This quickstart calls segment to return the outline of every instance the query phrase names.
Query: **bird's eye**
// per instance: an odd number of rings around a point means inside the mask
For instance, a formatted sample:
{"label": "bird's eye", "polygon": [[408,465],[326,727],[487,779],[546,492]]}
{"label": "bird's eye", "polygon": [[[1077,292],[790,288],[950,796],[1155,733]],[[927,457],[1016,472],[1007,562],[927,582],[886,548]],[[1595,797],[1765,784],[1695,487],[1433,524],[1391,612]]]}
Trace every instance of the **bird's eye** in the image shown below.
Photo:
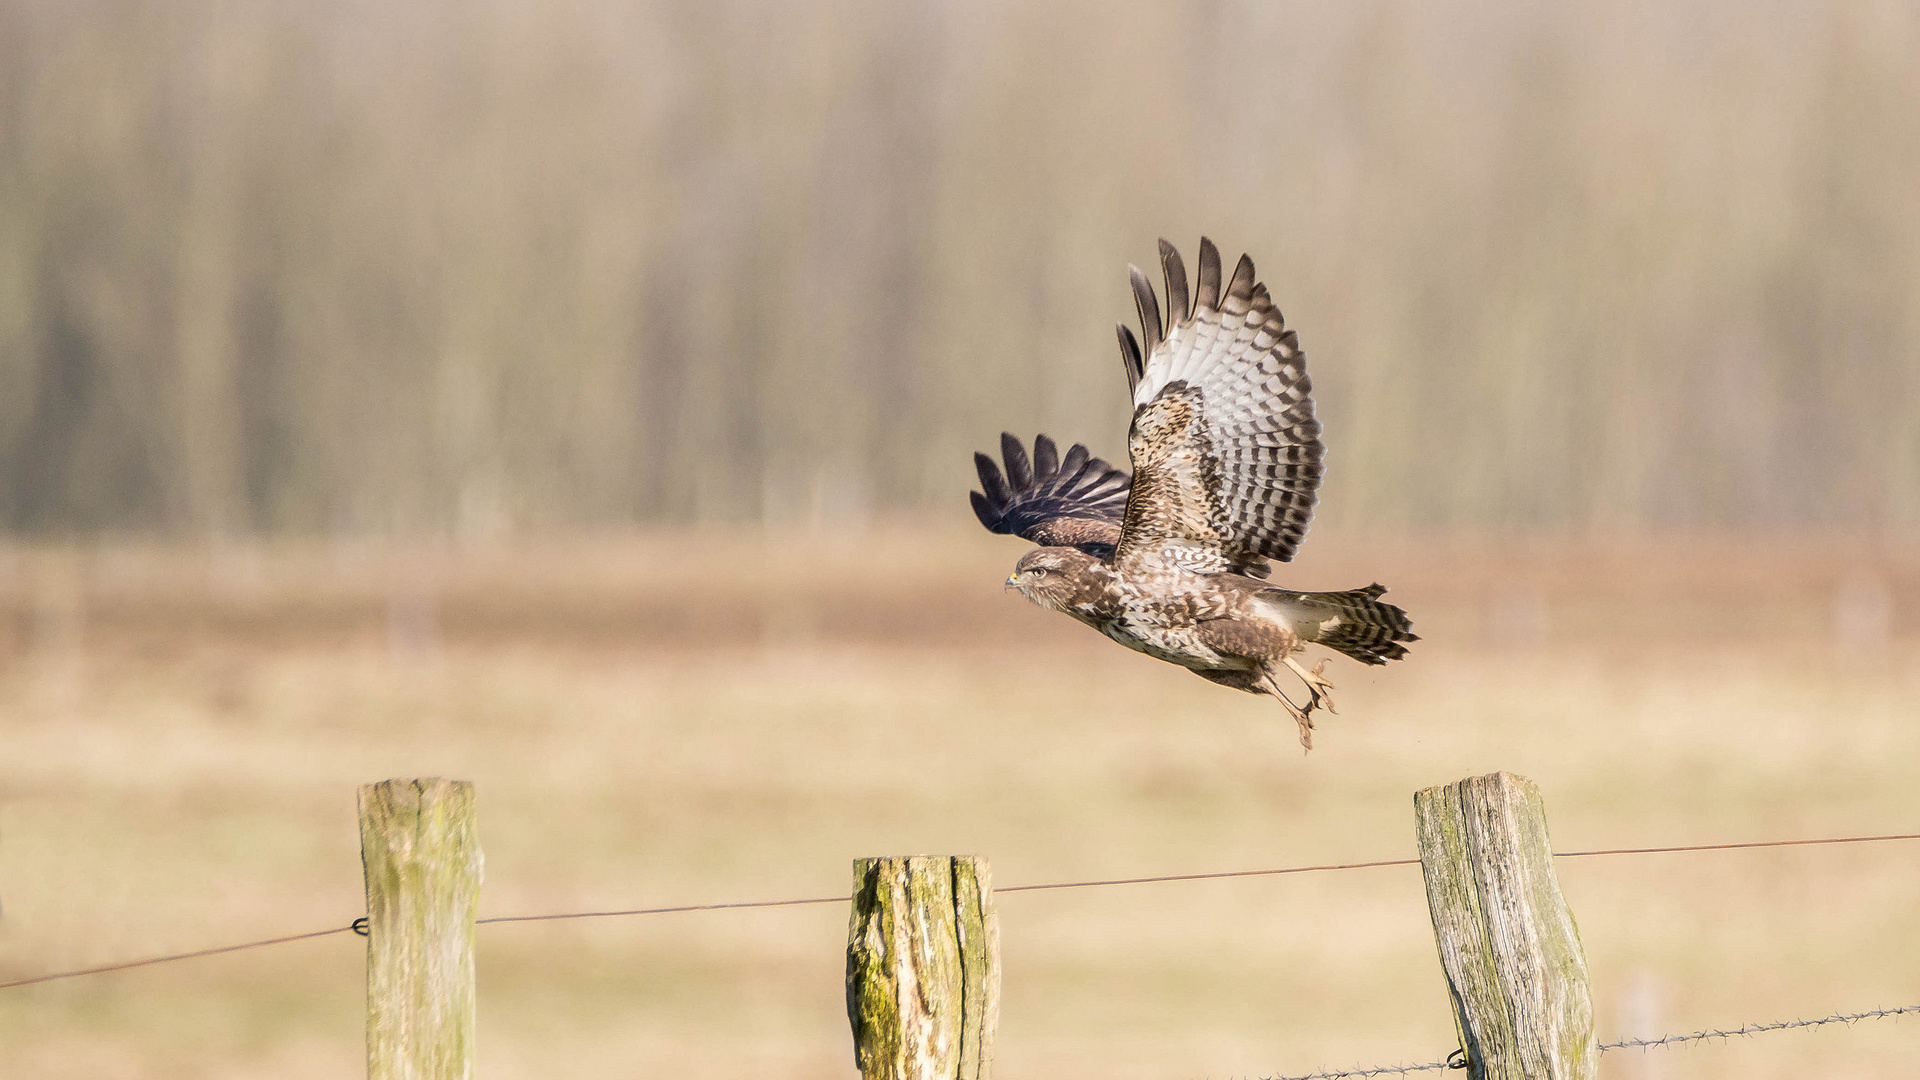
{"label": "bird's eye", "polygon": [[1044,577],[1047,572],[1047,568],[1043,567],[1035,567],[1030,571],[1037,577]]}

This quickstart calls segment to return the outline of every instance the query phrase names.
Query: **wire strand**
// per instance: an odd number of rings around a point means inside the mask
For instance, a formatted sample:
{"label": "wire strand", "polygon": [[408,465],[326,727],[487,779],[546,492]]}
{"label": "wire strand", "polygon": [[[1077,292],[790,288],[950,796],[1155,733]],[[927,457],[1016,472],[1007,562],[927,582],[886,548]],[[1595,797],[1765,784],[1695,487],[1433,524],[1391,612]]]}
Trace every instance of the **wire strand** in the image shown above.
{"label": "wire strand", "polygon": [[[1003,887],[994,890],[996,895],[1011,893],[1150,883],[1281,875],[1315,872],[1418,864],[1416,858],[1345,864],[1334,864],[1281,868],[1035,884]],[[852,896],[829,897],[674,906],[668,907],[492,917],[477,919],[475,924],[529,922],[661,914],[717,910],[767,908],[851,902]]]}
{"label": "wire strand", "polygon": [[[1109,886],[1286,875],[1316,872],[1417,865],[1418,858],[1400,859],[1221,872],[1210,872],[1006,886],[994,889],[995,895]],[[475,920],[479,923],[512,923],[675,913],[716,910],[765,908],[851,902],[851,896],[673,906],[669,907],[494,917]],[[1920,839],[1920,834],[1893,834],[1871,836],[1579,851],[1554,853],[1557,858],[1634,854],[1649,854]]]}
{"label": "wire strand", "polygon": [[1848,1013],[1840,1013],[1818,1018],[1751,1024],[1731,1029],[1703,1031],[1681,1035],[1672,1035],[1650,1039],[1627,1039],[1600,1045],[1598,1049],[1602,1052],[1618,1049],[1638,1048],[1642,1050],[1702,1040],[1721,1039],[1789,1029],[1821,1026],[1838,1023],[1852,1024],[1861,1020],[1882,1018],[1920,1012],[1920,1004]]}
{"label": "wire strand", "polygon": [[851,896],[829,897],[674,906],[643,909],[629,909],[547,914],[487,917],[475,920],[476,924],[509,923],[662,914],[716,910],[768,908],[850,902]]}
{"label": "wire strand", "polygon": [[1684,852],[1843,844],[1920,839],[1920,834],[1889,834],[1882,835],[1792,840],[1742,842],[1662,847],[1609,849],[1569,852],[1556,852],[1555,856],[1561,858],[1634,854],[1651,854]]}
{"label": "wire strand", "polygon": [[[1185,881],[1214,880],[1415,865],[1419,859],[1395,859],[1353,863],[1062,882],[1010,886],[994,890],[998,894]],[[727,910],[760,909],[850,902],[850,896],[826,897],[671,906],[664,907],[488,917],[476,920],[476,924],[518,923]],[[1,990],[81,976],[106,973],[334,935],[352,930],[352,925],[83,969],[46,974],[0,983]],[[1557,858],[1708,851],[1841,844],[1920,839],[1920,834],[1890,834],[1882,835],[1561,852],[1554,853]],[[1385,1067],[1385,1072],[1427,1070],[1431,1065]],[[1343,1073],[1335,1076],[1381,1075],[1385,1073]]]}
{"label": "wire strand", "polygon": [[95,967],[30,977],[0,983],[0,990],[63,979],[130,969],[329,936],[352,931],[350,925],[323,930],[210,948]]}
{"label": "wire strand", "polygon": [[[1819,1018],[1747,1024],[1737,1028],[1709,1030],[1649,1039],[1628,1039],[1599,1044],[1596,1049],[1599,1054],[1622,1049],[1649,1049],[1706,1040],[1724,1039],[1798,1028],[1815,1027],[1838,1023],[1853,1024],[1863,1020],[1891,1017],[1920,1012],[1920,1004],[1847,1013],[1839,1013]],[[1375,1066],[1336,1071],[1322,1071],[1306,1074],[1270,1077],[1266,1080],[1344,1080],[1459,1068],[1448,1059],[1424,1064]]]}
{"label": "wire strand", "polygon": [[1323,1071],[1293,1076],[1282,1076],[1270,1077],[1265,1080],[1344,1080],[1348,1078],[1362,1078],[1392,1075],[1405,1075],[1418,1072],[1448,1070],[1452,1067],[1447,1059],[1439,1061],[1414,1065],[1397,1065],[1366,1067],[1357,1067],[1351,1070]]}
{"label": "wire strand", "polygon": [[1418,865],[1418,859],[1398,859],[1342,864],[1329,864],[1269,869],[1185,874],[1012,886],[994,889],[995,894],[1151,883],[1283,875],[1314,872],[1411,865]]}

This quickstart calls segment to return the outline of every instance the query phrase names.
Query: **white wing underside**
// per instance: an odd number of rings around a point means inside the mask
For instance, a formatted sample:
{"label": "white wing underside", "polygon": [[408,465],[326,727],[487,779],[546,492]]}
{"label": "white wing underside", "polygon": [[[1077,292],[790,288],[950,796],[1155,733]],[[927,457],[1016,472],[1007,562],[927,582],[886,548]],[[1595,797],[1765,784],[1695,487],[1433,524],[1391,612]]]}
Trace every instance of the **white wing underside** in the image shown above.
{"label": "white wing underside", "polygon": [[[1186,292],[1185,270],[1169,245],[1162,245],[1172,309],[1164,341],[1159,338],[1157,301],[1142,275],[1134,274],[1148,349],[1134,388],[1135,419],[1128,443],[1136,478],[1121,547],[1124,552],[1148,544],[1163,550],[1198,547],[1181,560],[1210,557],[1244,565],[1266,558],[1289,561],[1307,528],[1317,497],[1323,451],[1303,354],[1263,285],[1255,283],[1252,263],[1244,257],[1222,293],[1217,250],[1203,239],[1193,312],[1182,311]],[[1123,350],[1130,344],[1130,334],[1122,332]]]}

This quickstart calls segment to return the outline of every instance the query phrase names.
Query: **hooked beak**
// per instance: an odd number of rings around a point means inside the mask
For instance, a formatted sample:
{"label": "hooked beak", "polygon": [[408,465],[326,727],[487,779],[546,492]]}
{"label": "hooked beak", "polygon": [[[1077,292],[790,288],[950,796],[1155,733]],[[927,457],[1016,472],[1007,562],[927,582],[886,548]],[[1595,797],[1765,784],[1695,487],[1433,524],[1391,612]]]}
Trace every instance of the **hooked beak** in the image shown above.
{"label": "hooked beak", "polygon": [[1008,575],[1003,585],[1003,592],[1017,588],[1018,582],[1018,572]]}

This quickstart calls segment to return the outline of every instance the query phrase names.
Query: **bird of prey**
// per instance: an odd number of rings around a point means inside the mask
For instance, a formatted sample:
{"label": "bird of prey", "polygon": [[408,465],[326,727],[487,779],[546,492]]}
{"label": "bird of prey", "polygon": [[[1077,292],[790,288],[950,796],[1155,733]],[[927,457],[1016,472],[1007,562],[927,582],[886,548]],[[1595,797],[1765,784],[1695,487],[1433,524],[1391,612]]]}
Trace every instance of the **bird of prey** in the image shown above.
{"label": "bird of prey", "polygon": [[[1031,458],[1018,437],[1002,434],[1005,475],[987,454],[974,455],[983,490],[970,493],[975,512],[989,531],[1017,535],[1041,545],[1021,558],[1005,584],[1042,608],[1069,614],[1120,643],[1228,687],[1278,697],[1311,751],[1315,708],[1332,708],[1325,658],[1309,670],[1291,657],[1311,642],[1371,664],[1402,658],[1415,637],[1405,611],[1379,599],[1386,590],[1378,584],[1343,592],[1302,592],[1270,584],[1270,560],[1290,561],[1308,526],[1322,474],[1323,450],[1303,354],[1246,255],[1223,284],[1217,247],[1202,237],[1191,304],[1185,264],[1164,238],[1159,245],[1167,296],[1164,318],[1152,285],[1137,267],[1128,267],[1143,334],[1118,326],[1119,344],[1134,409],[1128,440],[1131,476],[1073,444],[1063,459],[1048,435],[1037,436]],[[1289,698],[1280,681],[1288,669],[1304,684],[1304,705]]]}

